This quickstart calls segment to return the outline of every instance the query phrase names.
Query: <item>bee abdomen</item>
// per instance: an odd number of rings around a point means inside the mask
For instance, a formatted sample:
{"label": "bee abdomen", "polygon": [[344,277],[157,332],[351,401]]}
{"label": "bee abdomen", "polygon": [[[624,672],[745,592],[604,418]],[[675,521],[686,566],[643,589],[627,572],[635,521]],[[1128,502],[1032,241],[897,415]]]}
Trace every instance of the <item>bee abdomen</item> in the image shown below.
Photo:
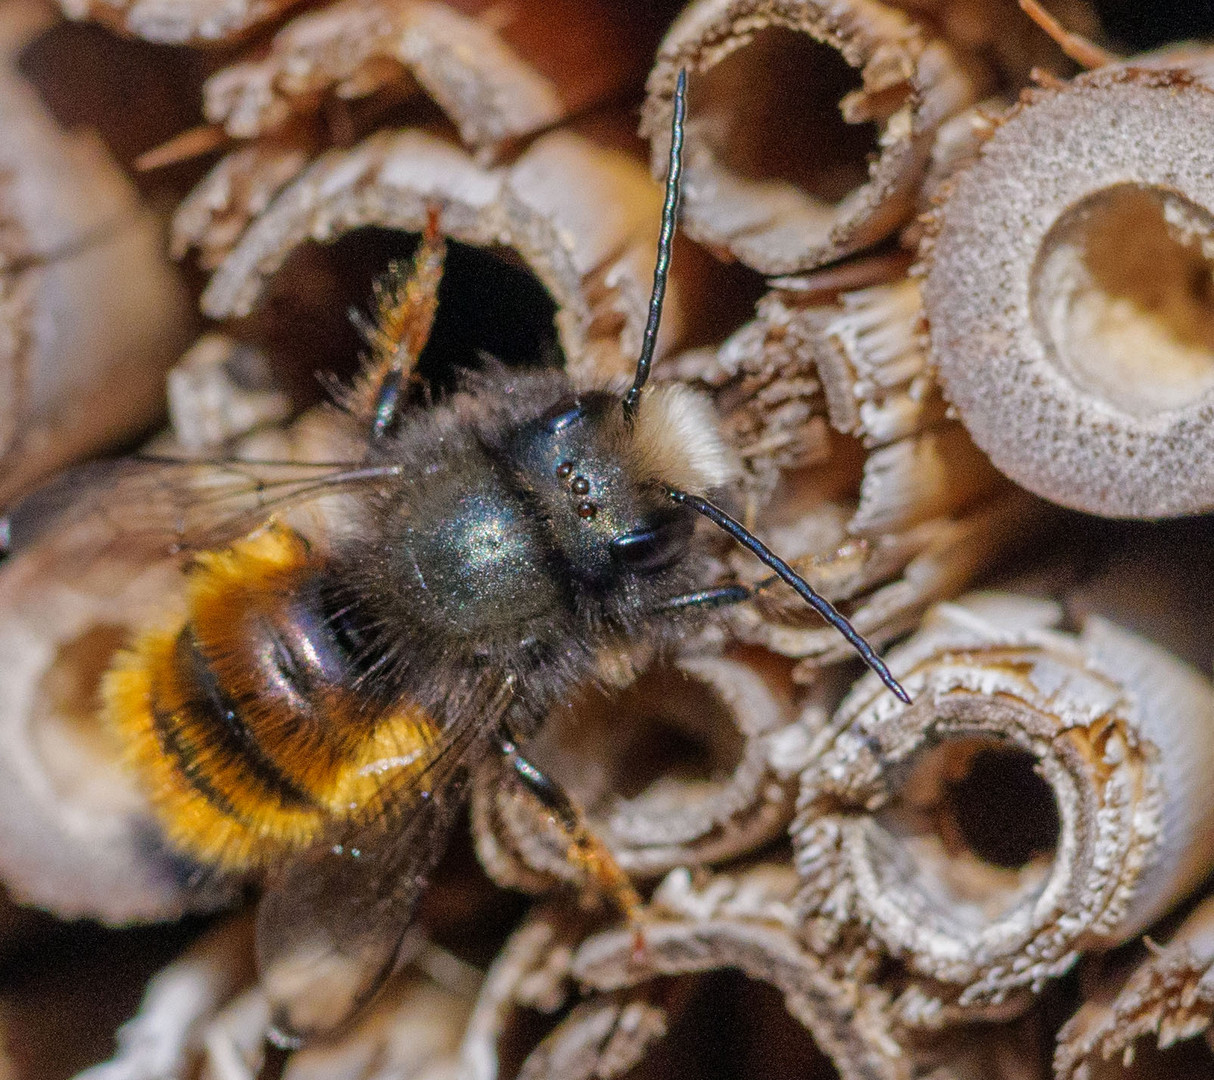
{"label": "bee abdomen", "polygon": [[[256,736],[250,729],[236,701],[226,693],[201,651],[192,628],[188,626],[177,636],[174,674],[182,695],[174,714],[165,711],[157,700],[152,703],[158,737],[167,753],[179,752],[183,762],[196,764],[199,757],[215,765],[228,764],[236,775],[232,781],[239,793],[259,806],[267,805],[303,811],[318,811],[321,805],[307,790],[288,775],[266,752]],[[192,729],[198,751],[192,758],[182,746],[182,729]]]}
{"label": "bee abdomen", "polygon": [[201,862],[236,870],[267,864],[283,854],[309,846],[346,818],[358,819],[378,807],[385,782],[423,768],[438,729],[423,712],[407,703],[386,707],[365,701],[349,684],[357,667],[342,636],[333,632],[314,586],[319,569],[299,535],[273,526],[221,552],[203,555],[189,576],[189,621],[170,630],[149,632],[119,658],[106,677],[106,708],[145,784],[169,842]]}
{"label": "bee abdomen", "polygon": [[205,863],[239,870],[268,861],[281,851],[307,845],[326,824],[322,808],[263,755],[237,710],[216,706],[224,691],[213,683],[216,694],[208,693],[214,674],[205,675],[201,686],[195,677],[206,669],[188,626],[176,632],[153,631],[142,636],[133,650],[123,653],[107,675],[105,689],[108,715],[126,743],[127,753],[143,781],[170,844]]}

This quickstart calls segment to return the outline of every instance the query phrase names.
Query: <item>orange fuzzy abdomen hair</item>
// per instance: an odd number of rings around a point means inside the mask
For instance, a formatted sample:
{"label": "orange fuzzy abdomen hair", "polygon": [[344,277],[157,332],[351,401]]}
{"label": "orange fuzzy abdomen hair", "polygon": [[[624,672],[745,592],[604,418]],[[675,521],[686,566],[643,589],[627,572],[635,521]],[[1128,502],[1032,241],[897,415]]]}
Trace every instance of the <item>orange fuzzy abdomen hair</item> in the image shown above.
{"label": "orange fuzzy abdomen hair", "polygon": [[183,624],[146,632],[115,660],[103,683],[106,717],[122,740],[171,845],[205,865],[236,871],[259,867],[339,833],[344,822],[360,823],[381,812],[385,792],[398,790],[423,771],[438,743],[438,727],[422,710],[405,702],[387,709],[366,700],[316,659],[315,628],[324,619],[301,620],[301,586],[325,570],[297,532],[272,524],[226,550],[202,554],[188,573],[188,617]]}

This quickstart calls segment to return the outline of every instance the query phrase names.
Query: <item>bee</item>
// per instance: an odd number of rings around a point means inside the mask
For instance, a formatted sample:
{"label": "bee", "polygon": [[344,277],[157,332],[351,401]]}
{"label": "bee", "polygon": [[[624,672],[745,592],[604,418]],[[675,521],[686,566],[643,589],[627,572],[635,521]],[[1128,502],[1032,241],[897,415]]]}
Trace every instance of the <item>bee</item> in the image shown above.
{"label": "bee", "polygon": [[[626,915],[636,918],[641,899],[571,800],[522,751],[554,706],[596,676],[603,654],[641,639],[660,645],[677,639],[698,612],[744,601],[775,581],[785,581],[844,635],[897,696],[907,695],[862,637],[786,563],[707,497],[732,479],[731,457],[706,398],[679,384],[648,385],[677,216],[686,79],[680,75],[650,312],[634,377],[628,388],[579,385],[563,371],[487,367],[433,401],[409,391],[435,315],[445,252],[436,209],[407,273],[381,285],[364,368],[327,417],[336,459],[317,463],[136,459],[96,468],[83,498],[76,485],[32,496],[5,521],[12,551],[85,511],[104,522],[90,556],[127,559],[186,555],[183,610],[142,632],[113,662],[103,682],[105,720],[119,734],[168,848],[198,868],[258,879],[257,960],[278,1041],[286,1046],[339,1027],[370,999],[393,970],[420,895],[462,805],[471,767],[496,753],[568,837],[568,856]],[[697,518],[705,517],[771,567],[774,577],[756,586],[706,586],[692,579],[691,541]],[[310,531],[297,521],[301,510],[316,511]]]}

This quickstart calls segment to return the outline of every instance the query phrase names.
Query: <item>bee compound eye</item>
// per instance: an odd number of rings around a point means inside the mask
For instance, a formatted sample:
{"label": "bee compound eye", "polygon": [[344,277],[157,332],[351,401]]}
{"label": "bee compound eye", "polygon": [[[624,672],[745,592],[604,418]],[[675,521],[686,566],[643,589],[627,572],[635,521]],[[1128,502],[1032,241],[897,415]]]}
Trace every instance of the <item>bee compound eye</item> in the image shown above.
{"label": "bee compound eye", "polygon": [[684,555],[694,528],[694,521],[688,515],[676,514],[646,528],[635,530],[617,537],[611,543],[612,556],[623,566],[630,570],[641,573],[650,573],[666,568]]}
{"label": "bee compound eye", "polygon": [[585,415],[585,410],[581,402],[565,400],[552,407],[538,419],[544,430],[550,433],[556,433],[575,423]]}

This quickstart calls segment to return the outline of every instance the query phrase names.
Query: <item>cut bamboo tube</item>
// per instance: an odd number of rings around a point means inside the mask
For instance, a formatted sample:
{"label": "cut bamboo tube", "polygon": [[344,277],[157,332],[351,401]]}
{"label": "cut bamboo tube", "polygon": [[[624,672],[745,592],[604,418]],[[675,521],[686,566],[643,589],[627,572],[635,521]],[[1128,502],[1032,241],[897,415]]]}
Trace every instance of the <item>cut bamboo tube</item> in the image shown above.
{"label": "cut bamboo tube", "polygon": [[898,1006],[906,1023],[932,1026],[967,1010],[973,1015],[1006,1013],[1072,964],[1080,951],[1108,949],[1140,932],[1195,885],[1214,863],[1214,803],[1204,778],[1214,766],[1214,686],[1161,648],[1094,616],[1077,637],[1050,629],[1061,615],[1054,605],[1003,594],[979,594],[966,605],[942,605],[889,661],[916,701],[908,709],[862,680],[821,736],[806,748],[799,820],[792,831],[804,884],[800,900],[807,936],[823,947],[854,931],[903,961],[923,982],[905,992]]}
{"label": "cut bamboo tube", "polygon": [[1063,505],[1116,517],[1167,517],[1214,508],[1214,473],[1207,466],[1214,452],[1214,316],[1210,301],[1211,259],[1214,248],[1214,187],[1200,135],[1214,118],[1214,97],[1199,58],[1175,53],[1079,76],[1072,84],[1032,92],[995,128],[974,165],[957,176],[935,218],[926,252],[924,299],[932,359],[948,397],[976,442],[1003,472],[1030,490]]}
{"label": "cut bamboo tube", "polygon": [[[937,28],[939,33],[961,51],[985,57],[998,74],[1002,86],[1015,89],[1024,86],[1031,80],[1034,69],[1047,71],[1059,76],[1069,76],[1075,69],[1057,43],[1021,9],[1016,0],[892,0],[894,5]],[[1095,40],[1100,34],[1100,24],[1094,5],[1085,0],[1048,0],[1045,6],[1068,33]]]}
{"label": "cut bamboo tube", "polygon": [[113,655],[138,629],[163,616],[179,586],[176,566],[136,570],[107,563],[83,566],[72,555],[72,546],[82,540],[78,528],[70,539],[53,536],[8,559],[0,569],[0,680],[6,688],[0,710],[0,817],[0,878],[18,901],[34,904],[65,918],[88,917],[115,924],[171,918],[230,899],[231,888],[216,880],[191,889],[187,868],[156,840],[151,810],[121,762],[121,750],[98,725],[99,682]]}
{"label": "cut bamboo tube", "polygon": [[60,6],[71,19],[91,19],[149,41],[165,44],[203,43],[239,39],[285,12],[300,0],[60,0]]}
{"label": "cut bamboo tube", "polygon": [[567,1002],[570,988],[570,966],[574,947],[586,928],[583,920],[558,905],[545,905],[534,910],[510,936],[498,952],[487,971],[468,1021],[460,1051],[460,1062],[463,1075],[473,1080],[496,1080],[501,1074],[502,1046],[521,1019],[520,1010],[528,1010],[545,1015],[553,1014]]}
{"label": "cut bamboo tube", "polygon": [[[307,241],[329,243],[350,232],[368,228],[420,233],[431,206],[439,207],[442,229],[451,237],[473,246],[509,249],[542,284],[556,304],[555,326],[571,371],[601,378],[629,373],[635,364],[647,311],[661,195],[637,161],[569,132],[555,132],[540,139],[508,168],[484,169],[452,143],[419,131],[382,132],[349,151],[330,151],[279,192],[245,231],[214,273],[201,301],[204,311],[214,319],[246,315],[258,302],[271,276]],[[179,221],[178,243],[213,248],[216,240],[206,215],[196,216],[193,207]],[[682,334],[685,321],[676,267],[662,324],[662,348]],[[225,216],[218,225],[229,236],[233,227]]]}
{"label": "cut bamboo tube", "polygon": [[[885,995],[865,981],[866,971],[842,976],[796,941],[789,900],[797,881],[787,867],[766,863],[737,875],[721,875],[694,887],[686,871],[674,871],[659,888],[643,928],[644,946],[641,950],[631,929],[609,930],[589,935],[551,908],[532,916],[515,934],[489,972],[465,1045],[465,1063],[477,1080],[494,1080],[499,1074],[499,1046],[507,1043],[520,1023],[519,1005],[529,1005],[551,1015],[568,1003],[575,981],[587,997],[527,1056],[522,1075],[555,1078],[554,1062],[592,1059],[599,1070],[612,1063],[603,1050],[626,1049],[644,1070],[646,1054],[655,1054],[667,1024],[677,1023],[677,1010],[693,989],[677,982],[682,977],[730,969],[779,992],[788,1016],[809,1032],[817,1049],[844,1080],[911,1080],[913,1063],[890,1036]],[[616,1022],[614,1031],[594,1048],[587,1029]],[[657,997],[646,998],[643,991],[652,986]],[[587,1075],[613,1075],[598,1070]]]}
{"label": "cut bamboo tube", "polygon": [[[745,507],[768,538],[831,602],[842,603],[861,632],[881,642],[910,628],[931,603],[956,593],[1001,552],[1032,531],[1039,518],[1027,500],[999,477],[956,422],[947,418],[919,333],[918,285],[905,279],[824,297],[811,276],[785,281],[760,301],[758,315],[711,356],[699,353],[679,358],[668,367],[669,375],[699,382],[712,392],[743,463]],[[804,660],[803,674],[847,656],[844,642],[780,590],[730,613],[731,626],[744,639]],[[760,580],[766,573],[741,554],[730,554],[730,563],[745,580]],[[827,424],[850,438],[831,437]]]}
{"label": "cut bamboo tube", "polygon": [[185,292],[161,251],[160,229],[97,137],[88,131],[63,129],[17,68],[18,53],[47,26],[47,14],[38,6],[9,0],[0,5],[0,508],[56,469],[134,435],[153,422],[163,407],[162,375],[185,340],[188,317]]}
{"label": "cut bamboo tube", "polygon": [[487,24],[434,2],[391,3],[374,0],[343,0],[297,17],[275,36],[266,55],[233,65],[210,77],[203,91],[206,118],[235,138],[251,138],[278,131],[297,118],[315,112],[329,96],[348,101],[396,87],[399,96],[424,90],[454,122],[463,140],[471,146],[490,148],[504,140],[549,126],[563,115],[564,107],[555,85],[515,54]]}
{"label": "cut bamboo tube", "polygon": [[[782,833],[792,814],[792,792],[785,778],[777,777],[769,764],[770,746],[790,724],[794,712],[787,664],[770,657],[691,655],[653,669],[626,690],[588,695],[552,716],[530,753],[586,809],[592,827],[627,873],[650,878],[676,866],[719,862],[757,848]],[[481,862],[499,884],[542,892],[557,883],[585,888],[565,856],[568,840],[551,823],[549,814],[523,795],[496,764],[489,779],[473,788],[473,823]],[[649,774],[639,763],[658,762],[659,768]],[[683,749],[672,758],[672,745]]]}
{"label": "cut bamboo tube", "polygon": [[680,67],[690,70],[682,224],[690,236],[764,273],[786,273],[838,259],[886,237],[909,217],[938,124],[982,95],[984,76],[901,12],[872,0],[824,3],[813,0],[699,0],[686,9],[664,39],[649,79],[641,132],[651,139],[654,175],[663,175],[667,159],[674,86]]}
{"label": "cut bamboo tube", "polygon": [[1127,1077],[1158,1078],[1208,1074],[1214,1066],[1214,1052],[1210,1045],[1210,1023],[1214,1016],[1214,900],[1206,899],[1165,942],[1147,949],[1128,975],[1106,972],[1090,981],[1084,1004],[1059,1032],[1054,1064],[1057,1080]]}
{"label": "cut bamboo tube", "polygon": [[196,249],[198,262],[206,271],[215,269],[236,244],[249,223],[266,210],[276,195],[305,169],[313,155],[311,143],[265,139],[226,154],[178,205],[172,218],[171,253],[180,260],[192,249]]}
{"label": "cut bamboo tube", "polygon": [[[114,924],[175,919],[187,912],[210,909],[233,898],[236,884],[214,875],[197,875],[161,842],[150,806],[122,760],[122,747],[99,723],[100,681],[116,651],[149,625],[157,625],[183,603],[181,573],[176,561],[152,560],[138,543],[112,544],[113,523],[102,513],[75,512],[90,493],[88,473],[66,479],[45,508],[53,516],[57,499],[63,502],[63,516],[33,523],[38,532],[0,564],[0,746],[0,878],[14,897],[65,918],[87,917]],[[240,356],[248,348],[205,337],[169,375],[173,416],[182,423],[182,439],[164,434],[149,449],[171,455],[218,452],[205,437],[219,435],[227,452],[280,460],[329,459],[309,417],[302,418],[288,434],[278,429],[254,430],[282,410],[282,396],[246,384]],[[165,507],[150,505],[147,512],[152,518]]]}
{"label": "cut bamboo tube", "polygon": [[174,442],[180,451],[201,455],[229,445],[234,440],[259,428],[284,423],[290,415],[290,402],[285,394],[273,386],[264,355],[251,346],[217,334],[208,334],[199,339],[167,374],[167,389],[170,425]]}
{"label": "cut bamboo tube", "polygon": [[208,80],[204,93],[205,117],[235,139],[262,137],[315,114],[327,104],[353,101],[375,95],[390,101],[423,92],[448,116],[467,145],[490,155],[503,142],[550,127],[558,121],[640,85],[660,32],[660,11],[636,0],[620,5],[596,0],[566,0],[544,3],[527,0],[505,9],[484,0],[445,4],[421,0],[341,0],[293,18],[273,39],[265,53],[222,69]]}

